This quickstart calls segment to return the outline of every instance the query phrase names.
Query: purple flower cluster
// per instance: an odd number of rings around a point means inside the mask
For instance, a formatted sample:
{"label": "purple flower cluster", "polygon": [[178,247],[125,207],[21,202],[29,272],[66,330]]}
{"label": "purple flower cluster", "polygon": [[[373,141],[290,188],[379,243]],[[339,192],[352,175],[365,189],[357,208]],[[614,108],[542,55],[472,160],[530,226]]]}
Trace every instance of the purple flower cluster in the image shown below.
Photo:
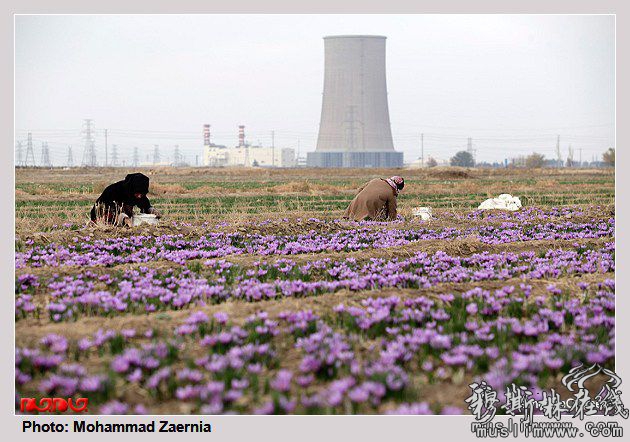
{"label": "purple flower cluster", "polygon": [[[124,271],[121,276],[108,276],[107,281],[98,281],[98,276],[92,271],[47,280],[50,300],[45,308],[54,321],[74,318],[81,315],[109,315],[121,312],[147,312],[220,302],[229,298],[238,298],[252,301],[290,296],[309,296],[345,289],[356,291],[393,287],[404,288],[428,288],[444,283],[476,282],[514,278],[535,279],[557,278],[562,276],[614,272],[614,243],[608,243],[600,249],[551,250],[541,253],[532,252],[491,254],[486,252],[464,257],[452,256],[441,251],[431,255],[424,252],[417,252],[409,258],[373,258],[362,263],[351,257],[337,261],[327,258],[298,265],[294,261],[282,259],[272,263],[256,262],[254,269],[218,260],[207,261],[199,274],[185,268],[177,273],[172,268],[165,272],[144,267]],[[24,294],[16,294],[16,319],[38,313],[34,306],[24,301]],[[180,333],[190,333],[193,328],[189,324],[181,326]]]}
{"label": "purple flower cluster", "polygon": [[271,235],[211,232],[197,239],[187,239],[182,235],[164,235],[156,237],[144,235],[97,240],[88,237],[78,238],[70,245],[51,243],[45,246],[37,246],[16,254],[16,268],[51,266],[110,266],[128,263],[138,263],[165,260],[180,264],[195,259],[219,258],[234,254],[283,255],[330,252],[345,252],[376,248],[385,248],[405,245],[424,240],[446,240],[467,237],[477,237],[482,243],[497,244],[519,241],[591,238],[610,237],[614,235],[614,218],[576,224],[570,221],[540,223],[536,222],[503,222],[499,226],[487,225],[476,226],[465,229],[447,228],[439,230],[424,228],[374,230],[367,226],[330,233],[319,233],[313,230],[308,233],[299,235]]}

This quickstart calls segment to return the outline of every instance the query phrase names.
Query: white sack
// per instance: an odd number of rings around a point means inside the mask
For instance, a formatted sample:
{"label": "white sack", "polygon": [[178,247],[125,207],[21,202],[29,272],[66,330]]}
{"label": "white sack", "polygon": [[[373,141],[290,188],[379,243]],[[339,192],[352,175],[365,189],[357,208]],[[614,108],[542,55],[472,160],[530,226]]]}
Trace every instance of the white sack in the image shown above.
{"label": "white sack", "polygon": [[478,209],[483,210],[502,210],[515,211],[519,210],[522,206],[520,199],[509,194],[502,194],[495,198],[488,199],[481,203]]}

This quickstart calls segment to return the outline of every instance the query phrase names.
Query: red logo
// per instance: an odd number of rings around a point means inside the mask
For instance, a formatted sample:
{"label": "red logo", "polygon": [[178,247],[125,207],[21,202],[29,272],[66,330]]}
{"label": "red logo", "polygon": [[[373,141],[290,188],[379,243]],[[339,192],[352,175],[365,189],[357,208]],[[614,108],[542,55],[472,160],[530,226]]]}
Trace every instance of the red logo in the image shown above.
{"label": "red logo", "polygon": [[66,412],[68,408],[74,412],[87,412],[88,400],[87,398],[78,398],[75,403],[73,398],[41,398],[38,406],[36,398],[21,398],[20,405],[20,412]]}

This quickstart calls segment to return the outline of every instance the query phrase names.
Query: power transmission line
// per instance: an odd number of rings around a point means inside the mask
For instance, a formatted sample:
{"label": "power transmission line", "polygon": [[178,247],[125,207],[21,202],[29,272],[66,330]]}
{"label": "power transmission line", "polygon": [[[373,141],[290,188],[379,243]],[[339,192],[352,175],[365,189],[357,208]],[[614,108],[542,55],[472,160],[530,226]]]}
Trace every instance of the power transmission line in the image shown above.
{"label": "power transmission line", "polygon": [[28,131],[27,142],[27,149],[25,161],[24,165],[29,167],[29,159],[30,161],[30,165],[34,167],[36,166],[32,140],[32,133]]}
{"label": "power transmission line", "polygon": [[22,158],[23,154],[22,147],[22,142],[20,141],[17,142],[16,151],[15,166],[21,166],[22,164]]}
{"label": "power transmission line", "polygon": [[562,163],[561,155],[560,150],[560,135],[557,135],[556,150],[557,161],[558,167],[561,167]]}
{"label": "power transmission line", "polygon": [[112,148],[111,163],[110,163],[112,167],[118,167],[118,156],[117,145],[113,143]]}
{"label": "power transmission line", "polygon": [[[565,167],[560,151],[560,161],[554,149],[553,139],[560,135],[566,143],[579,145],[586,157],[596,151],[604,151],[610,141],[607,136],[596,136],[594,131],[586,133],[571,130],[569,134],[562,132],[559,127],[555,134],[545,133],[540,129],[535,129],[527,135],[521,130],[513,134],[500,129],[493,134],[489,132],[474,137],[473,153],[475,161],[504,155],[506,150],[517,154],[535,151],[546,154],[548,158],[556,158],[556,167]],[[130,152],[136,142],[140,148],[139,157],[149,153],[146,163],[151,163],[154,143],[161,139],[169,139],[168,145],[179,145],[181,163],[184,154],[194,162],[202,140],[198,132],[154,130],[107,129],[107,146],[106,165],[112,165],[112,147],[109,142],[118,140],[118,167],[121,162],[121,148]],[[421,160],[426,163],[427,153],[423,151],[423,141],[430,143],[433,153],[446,157],[458,150],[466,150],[466,143],[462,147],[460,141],[468,138],[467,129],[460,127],[461,134],[449,133],[445,130],[432,133],[422,133],[419,141],[417,133],[399,132],[393,136],[398,150],[409,156],[420,146]],[[35,143],[48,142],[50,159],[64,159],[68,144],[84,146],[85,127],[80,136],[75,129],[43,129],[35,131],[23,129],[17,129],[18,138],[22,143],[22,160],[20,164],[31,166],[39,165],[31,155],[25,156],[27,133],[31,132]],[[298,142],[299,154],[314,148],[317,137],[317,131],[274,129],[270,144],[275,148],[275,140],[280,145],[287,143],[295,144],[297,138],[306,142]],[[362,145],[360,136],[368,137],[372,134],[362,131],[357,113],[350,107],[346,122],[346,133],[340,136],[337,142],[351,144],[357,149]],[[251,137],[269,137],[272,131],[263,129],[257,132],[252,133]],[[92,140],[97,139],[102,133],[94,128],[93,122],[90,126]],[[98,167],[98,151],[94,148],[95,157],[94,165]],[[477,151],[484,153],[484,158],[476,158]],[[275,164],[278,151],[271,153]],[[168,162],[171,162],[173,151],[168,152]],[[89,154],[85,159],[85,165],[90,165]],[[212,132],[219,138],[218,143],[222,132]],[[127,158],[127,164],[132,165],[131,158]],[[82,158],[78,158],[76,165],[80,165]],[[81,141],[74,141],[75,135]],[[574,151],[574,160],[577,165],[576,156]],[[231,130],[225,134],[234,134]]]}
{"label": "power transmission line", "polygon": [[42,142],[42,147],[41,166],[44,167],[52,167],[52,165],[50,161],[49,154],[48,143],[46,142]]}
{"label": "power transmission line", "polygon": [[68,147],[67,154],[67,158],[66,163],[67,167],[72,167],[74,166],[73,157],[72,147],[70,144]]}
{"label": "power transmission line", "polygon": [[177,166],[181,165],[182,162],[180,153],[179,149],[179,145],[175,145],[174,156],[173,166]]}
{"label": "power transmission line", "polygon": [[93,120],[89,119],[85,119],[84,121],[82,130],[84,143],[84,149],[82,162],[82,166],[94,167],[97,165],[95,143],[94,135]]}
{"label": "power transmission line", "polygon": [[571,145],[569,145],[568,149],[568,153],[566,165],[568,167],[572,167],[574,166],[573,157],[573,149]]}
{"label": "power transmission line", "polygon": [[159,145],[154,145],[153,160],[153,164],[155,165],[159,164],[161,160],[160,155]]}
{"label": "power transmission line", "polygon": [[139,158],[138,147],[134,147],[133,151],[133,155],[132,166],[134,167],[138,167],[139,163]]}
{"label": "power transmission line", "polygon": [[472,137],[468,137],[467,144],[467,152],[472,156],[473,160],[473,162],[476,162],[476,152],[473,148]]}

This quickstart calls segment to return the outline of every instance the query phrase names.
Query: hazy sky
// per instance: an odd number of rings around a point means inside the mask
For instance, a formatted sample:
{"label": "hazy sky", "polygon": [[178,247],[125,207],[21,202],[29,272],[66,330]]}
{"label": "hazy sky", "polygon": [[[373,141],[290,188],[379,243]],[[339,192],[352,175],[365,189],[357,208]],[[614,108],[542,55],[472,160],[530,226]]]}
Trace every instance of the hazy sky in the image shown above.
{"label": "hazy sky", "polygon": [[387,79],[390,115],[396,150],[403,151],[408,162],[420,155],[420,133],[425,133],[425,155],[446,159],[465,147],[467,136],[472,137],[478,161],[491,161],[536,151],[555,158],[556,133],[560,135],[563,159],[572,145],[576,161],[581,147],[584,161],[614,145],[614,16],[496,15],[146,15],[60,16],[17,16],[15,39],[15,103],[17,140],[25,140],[28,129],[34,133],[36,160],[41,156],[41,141],[48,141],[54,163],[64,163],[68,144],[73,146],[74,163],[80,163],[83,150],[80,133],[83,118],[94,119],[100,162],[104,156],[103,128],[109,131],[108,145],[117,144],[122,159],[130,159],[132,146],[140,147],[143,158],[158,143],[163,158],[172,154],[174,144],[179,144],[188,161],[201,160],[203,123],[212,124],[212,142],[234,146],[237,142],[237,125],[245,124],[248,142],[270,144],[273,129],[277,146],[299,147],[302,154],[315,148],[321,108],[324,60],[323,36],[343,34],[374,34],[387,36]]}

